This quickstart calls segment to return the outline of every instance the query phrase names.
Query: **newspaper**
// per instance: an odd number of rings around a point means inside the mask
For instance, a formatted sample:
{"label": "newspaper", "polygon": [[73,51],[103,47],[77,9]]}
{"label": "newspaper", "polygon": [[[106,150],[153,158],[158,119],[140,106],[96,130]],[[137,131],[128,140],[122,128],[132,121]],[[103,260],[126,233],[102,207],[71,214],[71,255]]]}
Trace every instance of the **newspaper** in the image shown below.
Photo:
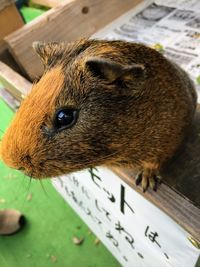
{"label": "newspaper", "polygon": [[198,95],[198,102],[200,103],[200,0],[165,0],[167,1],[155,0],[153,1],[147,0],[114,21],[103,29],[96,33],[93,37],[98,38],[102,38],[110,40],[115,40],[120,39],[128,41],[143,43],[147,45],[152,46],[161,51],[166,57],[180,65],[184,69],[187,71],[195,83]]}

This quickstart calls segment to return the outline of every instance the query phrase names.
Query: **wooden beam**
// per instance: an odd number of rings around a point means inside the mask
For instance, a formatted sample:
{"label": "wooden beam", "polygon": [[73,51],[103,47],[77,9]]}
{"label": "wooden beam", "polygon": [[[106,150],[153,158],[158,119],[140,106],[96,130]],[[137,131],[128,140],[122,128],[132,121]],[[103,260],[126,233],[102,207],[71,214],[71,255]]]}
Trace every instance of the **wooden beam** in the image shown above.
{"label": "wooden beam", "polygon": [[0,3],[0,11],[4,9],[6,7],[14,3],[16,1],[14,0],[1,0]]}
{"label": "wooden beam", "polygon": [[64,0],[59,6],[48,11],[46,13],[30,23],[25,25],[19,30],[6,37],[5,39],[12,54],[18,63],[26,72],[32,80],[42,74],[43,68],[41,63],[31,46],[33,41],[65,41],[69,42],[81,37],[88,37],[101,28],[105,26],[113,20],[138,4],[142,0],[94,0]]}
{"label": "wooden beam", "polygon": [[115,168],[111,169],[116,173],[135,190],[162,210],[167,214],[188,232],[196,239],[200,242],[200,152],[200,104],[198,104],[197,111],[195,115],[195,119],[188,138],[183,145],[178,153],[174,157],[165,167],[162,171],[163,183],[159,188],[157,192],[150,190],[143,194],[140,188],[136,186],[134,181],[135,173],[131,170]]}
{"label": "wooden beam", "polygon": [[14,71],[9,67],[7,65],[0,61],[0,82],[16,99],[21,100],[24,98],[24,97],[31,89],[32,84],[24,78]]}
{"label": "wooden beam", "polygon": [[200,243],[200,209],[197,207],[182,195],[172,189],[166,184],[162,184],[159,188],[157,192],[155,192],[150,189],[146,192],[142,193],[141,189],[135,185],[134,178],[135,173],[127,170],[127,169],[113,168],[111,169],[135,190],[169,216],[187,231],[194,238]]}
{"label": "wooden beam", "polygon": [[3,3],[1,3],[0,10],[0,51],[3,50],[3,49],[5,45],[3,39],[5,36],[9,34],[18,29],[24,25],[24,23],[15,5],[16,4],[10,4],[11,0],[7,3],[3,1]]}
{"label": "wooden beam", "polygon": [[32,0],[31,2],[38,5],[49,7],[51,8],[56,7],[64,0]]}
{"label": "wooden beam", "polygon": [[13,95],[4,88],[1,88],[1,84],[0,87],[0,98],[2,98],[7,105],[15,112],[16,112],[20,105],[20,101],[18,100],[14,97],[13,96]]}

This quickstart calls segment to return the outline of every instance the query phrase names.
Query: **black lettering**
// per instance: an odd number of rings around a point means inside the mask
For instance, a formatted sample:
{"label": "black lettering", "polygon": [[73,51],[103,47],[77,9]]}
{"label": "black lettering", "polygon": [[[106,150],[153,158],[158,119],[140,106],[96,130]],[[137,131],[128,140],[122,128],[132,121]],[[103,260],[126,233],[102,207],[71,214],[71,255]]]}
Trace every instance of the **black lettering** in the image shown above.
{"label": "black lettering", "polygon": [[90,168],[89,171],[90,174],[93,182],[100,188],[101,188],[100,185],[95,181],[97,180],[101,181],[101,179],[98,175],[94,173],[94,170],[99,171],[95,168]]}
{"label": "black lettering", "polygon": [[131,212],[135,213],[133,209],[132,208],[125,199],[125,188],[122,184],[121,186],[121,190],[120,203],[120,210],[124,215],[125,213],[125,204],[131,211]]}

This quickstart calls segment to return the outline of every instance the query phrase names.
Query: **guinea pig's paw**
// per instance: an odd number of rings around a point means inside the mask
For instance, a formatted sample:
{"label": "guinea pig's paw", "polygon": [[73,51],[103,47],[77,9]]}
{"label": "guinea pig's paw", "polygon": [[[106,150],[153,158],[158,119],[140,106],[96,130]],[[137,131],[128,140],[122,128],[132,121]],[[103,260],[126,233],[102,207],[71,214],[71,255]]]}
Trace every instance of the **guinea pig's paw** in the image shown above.
{"label": "guinea pig's paw", "polygon": [[155,191],[156,191],[159,184],[161,183],[161,179],[162,179],[157,170],[147,169],[143,169],[143,170],[138,172],[135,178],[135,183],[137,186],[141,184],[141,185],[143,192],[146,192],[149,187]]}

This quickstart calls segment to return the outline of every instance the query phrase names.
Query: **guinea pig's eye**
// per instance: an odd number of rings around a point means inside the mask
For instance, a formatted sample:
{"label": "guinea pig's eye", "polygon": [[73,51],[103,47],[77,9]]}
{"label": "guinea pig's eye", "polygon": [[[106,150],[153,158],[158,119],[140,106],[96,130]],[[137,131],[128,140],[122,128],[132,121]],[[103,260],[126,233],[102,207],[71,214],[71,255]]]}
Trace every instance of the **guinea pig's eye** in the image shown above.
{"label": "guinea pig's eye", "polygon": [[59,130],[61,130],[72,127],[76,122],[78,117],[78,110],[70,108],[62,108],[57,111],[54,118],[54,127]]}

